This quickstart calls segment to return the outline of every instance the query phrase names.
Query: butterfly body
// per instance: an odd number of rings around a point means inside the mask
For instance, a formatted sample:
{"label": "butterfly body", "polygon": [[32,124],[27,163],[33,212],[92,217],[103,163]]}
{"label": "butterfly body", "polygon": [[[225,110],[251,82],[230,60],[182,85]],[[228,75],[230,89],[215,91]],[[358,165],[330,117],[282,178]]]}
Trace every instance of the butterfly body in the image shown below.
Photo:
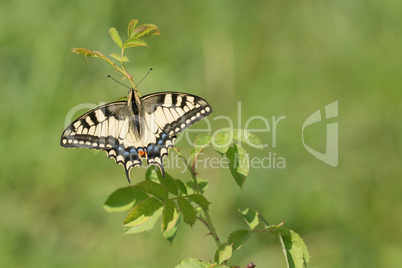
{"label": "butterfly body", "polygon": [[109,158],[113,158],[117,163],[124,166],[127,178],[130,182],[130,169],[136,166],[142,165],[142,158],[146,158],[149,165],[153,164],[159,166],[164,175],[163,157],[167,155],[169,148],[173,146],[174,140],[178,134],[196,122],[213,112],[207,101],[198,96],[176,92],[163,92],[147,95],[140,98],[135,90],[131,88],[127,101],[117,101],[100,106],[82,115],[68,126],[64,131],[61,138],[61,146],[68,148],[86,148],[106,151]]}

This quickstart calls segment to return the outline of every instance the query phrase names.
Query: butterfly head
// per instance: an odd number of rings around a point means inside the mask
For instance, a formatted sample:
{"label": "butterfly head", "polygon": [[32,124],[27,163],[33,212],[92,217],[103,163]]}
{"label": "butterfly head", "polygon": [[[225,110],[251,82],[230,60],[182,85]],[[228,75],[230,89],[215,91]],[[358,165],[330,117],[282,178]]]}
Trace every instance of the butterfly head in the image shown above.
{"label": "butterfly head", "polygon": [[138,93],[137,89],[133,88],[129,91],[128,96],[127,105],[128,107],[132,107],[135,110],[140,110],[141,106],[141,101],[139,96]]}

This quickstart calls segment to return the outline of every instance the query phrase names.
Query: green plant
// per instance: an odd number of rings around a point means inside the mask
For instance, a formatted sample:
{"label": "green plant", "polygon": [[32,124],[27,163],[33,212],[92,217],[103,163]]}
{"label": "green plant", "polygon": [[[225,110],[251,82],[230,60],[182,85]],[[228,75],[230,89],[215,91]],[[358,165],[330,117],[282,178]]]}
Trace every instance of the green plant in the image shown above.
{"label": "green plant", "polygon": [[[196,162],[202,151],[210,146],[220,155],[227,158],[230,171],[237,185],[242,187],[249,172],[249,159],[248,154],[242,144],[246,144],[253,148],[262,149],[261,141],[253,134],[246,130],[225,128],[218,130],[213,134],[203,134],[198,136],[194,142],[194,146],[188,158],[176,149],[173,150],[186,166],[188,173],[187,178],[174,178],[166,171],[164,179],[157,167],[149,166],[144,180],[134,185],[118,189],[109,196],[104,205],[105,210],[109,212],[130,211],[123,223],[125,234],[132,234],[147,231],[154,227],[158,219],[162,217],[162,236],[172,243],[182,222],[193,226],[197,220],[205,225],[217,246],[213,264],[190,258],[183,261],[175,267],[226,267],[234,251],[238,251],[252,234],[261,233],[271,233],[277,236],[281,244],[288,267],[305,267],[309,260],[309,256],[306,246],[298,234],[291,230],[283,227],[283,223],[276,225],[269,225],[262,215],[255,210],[250,208],[239,211],[249,228],[232,231],[226,241],[221,240],[216,231],[209,213],[210,202],[203,196],[209,181],[198,178],[196,171]],[[144,24],[137,27],[138,20],[131,20],[128,27],[128,39],[123,42],[116,28],[111,28],[109,32],[112,39],[121,50],[120,54],[110,54],[112,58],[121,63],[119,68],[113,61],[99,52],[81,48],[75,48],[71,51],[90,57],[97,57],[105,61],[126,77],[135,89],[135,84],[125,66],[128,59],[124,53],[127,48],[139,46],[147,46],[143,38],[160,34],[158,27],[152,24]],[[248,267],[254,267],[251,262]]]}

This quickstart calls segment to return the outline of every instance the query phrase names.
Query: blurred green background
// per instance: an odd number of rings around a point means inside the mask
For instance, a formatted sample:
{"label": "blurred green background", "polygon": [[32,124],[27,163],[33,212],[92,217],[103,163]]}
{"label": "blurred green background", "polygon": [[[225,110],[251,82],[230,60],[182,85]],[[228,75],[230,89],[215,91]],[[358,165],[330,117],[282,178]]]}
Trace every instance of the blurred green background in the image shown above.
{"label": "blurred green background", "polygon": [[[192,93],[206,98],[215,110],[210,119],[213,131],[228,124],[223,120],[214,120],[214,116],[230,116],[237,127],[243,127],[250,117],[257,115],[267,118],[286,116],[278,125],[276,132],[276,148],[272,146],[272,133],[255,132],[268,147],[263,153],[246,147],[252,157],[266,158],[270,152],[286,160],[286,169],[268,168],[252,168],[242,190],[236,185],[227,169],[199,169],[200,176],[209,179],[210,184],[206,195],[212,203],[211,216],[223,241],[234,229],[247,228],[236,209],[252,207],[260,211],[271,224],[283,222],[303,237],[311,253],[310,267],[399,267],[402,263],[402,209],[401,126],[402,2],[392,0],[340,1],[211,1],[92,1],[32,1],[8,0],[0,2],[0,105],[0,164],[0,267],[173,267],[186,257],[212,260],[216,245],[199,222],[191,229],[183,224],[172,246],[160,236],[160,228],[139,235],[123,235],[121,225],[125,214],[108,214],[101,206],[113,189],[128,185],[123,170],[104,154],[86,150],[67,150],[58,145],[67,113],[79,103],[97,104],[114,100],[127,93],[126,89],[107,78],[108,73],[120,78],[105,62],[73,54],[70,48],[81,47],[100,51],[106,55],[118,51],[108,35],[108,29],[114,25],[124,36],[129,19],[136,18],[142,23],[153,23],[160,27],[161,35],[146,40],[151,47],[130,49],[127,54],[132,61],[127,66],[139,81],[150,67],[154,70],[139,87],[142,94],[170,90]],[[304,149],[301,139],[302,124],[309,115],[335,100],[339,100],[339,130],[339,166],[332,167],[316,159]],[[279,243],[273,235],[253,236],[244,247],[234,255],[232,263],[244,267],[251,260],[259,267],[286,267]],[[306,134],[306,143],[320,151],[325,150],[325,121],[311,127]],[[131,171],[134,182],[142,180],[145,169],[136,168]],[[238,102],[241,102],[242,125],[238,125]],[[255,120],[249,127],[262,128],[262,122]],[[182,176],[179,169],[167,170],[177,177]],[[189,146],[182,141],[178,145],[187,153]],[[212,150],[207,149],[206,157],[218,156]],[[202,128],[207,125],[201,121],[193,128]],[[75,118],[85,111],[79,110]]]}

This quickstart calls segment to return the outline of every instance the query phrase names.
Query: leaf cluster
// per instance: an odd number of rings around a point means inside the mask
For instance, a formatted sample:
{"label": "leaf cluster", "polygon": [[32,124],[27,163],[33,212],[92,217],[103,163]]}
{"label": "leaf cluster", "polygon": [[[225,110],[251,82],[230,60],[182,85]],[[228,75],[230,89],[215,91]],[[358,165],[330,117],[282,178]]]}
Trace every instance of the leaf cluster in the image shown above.
{"label": "leaf cluster", "polygon": [[[137,19],[132,19],[129,23],[127,31],[127,40],[123,41],[117,29],[113,27],[109,29],[109,34],[114,43],[120,48],[121,52],[119,53],[114,53],[110,54],[111,59],[104,55],[100,52],[87,49],[83,48],[73,48],[72,51],[78,54],[83,54],[86,58],[89,57],[99,58],[105,61],[110,65],[116,70],[123,74],[130,82],[135,89],[135,85],[132,79],[132,77],[127,70],[125,66],[125,62],[129,62],[129,58],[125,55],[125,51],[127,48],[138,47],[148,47],[148,44],[142,39],[153,36],[160,35],[160,30],[156,25],[150,24],[143,24],[137,27],[138,21]],[[120,63],[121,67],[117,66],[113,60],[114,59]]]}

